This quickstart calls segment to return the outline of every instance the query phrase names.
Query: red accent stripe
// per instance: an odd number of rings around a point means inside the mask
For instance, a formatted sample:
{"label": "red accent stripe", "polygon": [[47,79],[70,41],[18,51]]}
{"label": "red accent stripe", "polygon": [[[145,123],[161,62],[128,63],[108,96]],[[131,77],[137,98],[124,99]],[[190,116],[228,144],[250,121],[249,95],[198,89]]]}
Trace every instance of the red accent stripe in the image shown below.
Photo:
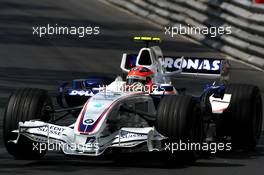
{"label": "red accent stripe", "polygon": [[212,111],[214,112],[223,112],[229,107],[221,109],[215,110]]}
{"label": "red accent stripe", "polygon": [[80,123],[82,122],[84,115],[86,111],[87,106],[90,100],[89,98],[87,101],[88,102],[86,102],[82,112],[81,116],[78,127],[78,131],[81,132],[80,129]]}

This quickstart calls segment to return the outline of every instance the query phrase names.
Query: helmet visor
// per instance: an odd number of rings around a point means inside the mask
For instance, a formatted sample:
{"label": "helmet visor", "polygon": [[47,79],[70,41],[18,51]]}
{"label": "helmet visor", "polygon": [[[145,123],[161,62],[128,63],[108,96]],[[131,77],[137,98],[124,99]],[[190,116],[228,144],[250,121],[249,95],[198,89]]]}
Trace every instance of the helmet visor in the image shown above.
{"label": "helmet visor", "polygon": [[132,85],[134,83],[138,82],[143,84],[144,86],[146,84],[146,80],[134,78],[127,78],[126,83],[128,85]]}

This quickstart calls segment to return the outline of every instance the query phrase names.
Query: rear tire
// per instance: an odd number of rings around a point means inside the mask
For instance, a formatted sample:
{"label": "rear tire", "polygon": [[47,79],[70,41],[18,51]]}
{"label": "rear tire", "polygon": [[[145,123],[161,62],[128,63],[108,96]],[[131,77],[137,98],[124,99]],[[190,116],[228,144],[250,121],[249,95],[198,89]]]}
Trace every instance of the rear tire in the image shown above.
{"label": "rear tire", "polygon": [[261,134],[262,124],[262,116],[263,118],[262,109],[262,103],[261,94],[259,88],[255,86],[250,85],[236,84],[231,84],[226,87],[226,94],[232,94],[231,99],[230,105],[227,110],[223,114],[223,118],[225,125],[228,129],[228,133],[231,137],[232,141],[232,146],[234,149],[238,149],[251,150],[255,148],[259,138]]}
{"label": "rear tire", "polygon": [[[178,95],[176,96],[165,96],[161,101],[158,107],[158,113],[157,117],[156,126],[157,131],[168,138],[169,143],[179,143],[180,141],[184,143],[202,143],[204,134],[203,133],[203,122],[200,107],[197,102],[193,97],[184,95]],[[170,166],[174,165],[175,163],[190,164],[194,163],[199,156],[200,151],[194,150],[190,150],[188,151],[176,151],[175,155],[170,152],[166,152],[163,156],[163,160],[162,160],[165,165]]]}
{"label": "rear tire", "polygon": [[34,142],[27,138],[23,136],[20,137],[18,143],[9,142],[10,140],[14,140],[17,138],[17,134],[11,131],[18,129],[18,123],[35,119],[37,120],[46,121],[50,120],[50,116],[44,112],[44,108],[48,106],[51,108],[53,108],[51,100],[46,91],[41,89],[29,88],[24,88],[16,91],[10,96],[9,101],[6,107],[3,124],[3,133],[4,143],[7,150],[10,154],[17,158],[24,159],[36,159],[40,158],[45,155],[45,151],[41,153],[37,150],[33,150],[33,144]]}

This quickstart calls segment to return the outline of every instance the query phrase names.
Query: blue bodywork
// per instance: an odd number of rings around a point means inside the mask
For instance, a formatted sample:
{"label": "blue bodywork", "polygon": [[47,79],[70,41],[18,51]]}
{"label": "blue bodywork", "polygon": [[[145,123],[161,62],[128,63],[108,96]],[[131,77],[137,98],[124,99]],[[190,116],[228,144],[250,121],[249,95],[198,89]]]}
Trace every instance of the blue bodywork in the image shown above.
{"label": "blue bodywork", "polygon": [[214,83],[212,84],[207,84],[206,87],[205,87],[203,92],[199,98],[202,99],[206,94],[211,96],[212,95],[216,98],[220,98],[222,99],[225,93],[225,89],[226,89],[224,84],[221,84],[217,85]]}
{"label": "blue bodywork", "polygon": [[[106,86],[111,83],[114,79],[113,78],[105,77],[89,77],[91,78],[83,79],[78,79],[72,80],[72,82],[71,83],[67,82],[63,82],[59,87],[58,91],[57,100],[58,104],[62,107],[70,107],[82,105],[92,96],[97,93],[98,93],[98,90],[94,89],[95,88]],[[63,99],[65,99],[66,103],[65,105],[65,103]]]}

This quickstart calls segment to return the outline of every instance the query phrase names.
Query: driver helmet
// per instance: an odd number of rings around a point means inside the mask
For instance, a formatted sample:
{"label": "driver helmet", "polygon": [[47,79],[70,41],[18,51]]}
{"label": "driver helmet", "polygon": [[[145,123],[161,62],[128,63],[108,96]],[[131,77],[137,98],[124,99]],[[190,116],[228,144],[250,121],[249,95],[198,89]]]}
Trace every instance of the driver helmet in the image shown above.
{"label": "driver helmet", "polygon": [[129,72],[126,79],[126,85],[129,86],[136,86],[134,85],[141,86],[145,86],[146,88],[146,90],[150,90],[151,92],[153,84],[152,79],[154,75],[154,72],[147,68],[142,66],[137,66],[133,68],[132,68]]}

